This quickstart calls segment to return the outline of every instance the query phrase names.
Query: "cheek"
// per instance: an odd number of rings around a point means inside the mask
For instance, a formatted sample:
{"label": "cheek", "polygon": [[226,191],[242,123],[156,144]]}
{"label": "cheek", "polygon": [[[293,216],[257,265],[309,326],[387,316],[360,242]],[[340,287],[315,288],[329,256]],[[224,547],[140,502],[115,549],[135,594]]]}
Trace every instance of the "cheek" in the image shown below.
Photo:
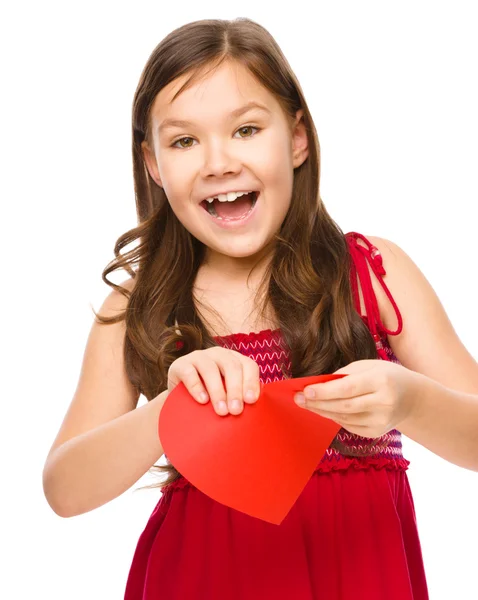
{"label": "cheek", "polygon": [[188,186],[186,177],[179,178],[173,174],[179,172],[173,168],[172,169],[168,168],[163,168],[161,172],[163,188],[171,207],[176,216],[181,220],[191,211],[192,204],[190,200],[191,188]]}
{"label": "cheek", "polygon": [[265,177],[272,178],[283,177],[293,170],[291,153],[290,149],[283,139],[277,136],[270,136],[263,145],[257,148],[253,155],[253,166],[261,172]]}
{"label": "cheek", "polygon": [[[197,214],[194,213],[193,208],[198,209],[188,202],[177,198],[175,200],[174,196],[168,200],[171,208],[177,218],[186,229],[192,233],[194,233],[197,228],[198,221]],[[199,209],[202,210],[200,206]]]}
{"label": "cheek", "polygon": [[280,212],[288,210],[292,194],[294,173],[290,158],[283,148],[279,151],[275,149],[276,155],[272,157],[267,165],[264,165],[266,178],[265,187],[271,191],[277,200],[277,210]]}
{"label": "cheek", "polygon": [[188,175],[190,169],[186,161],[172,151],[161,153],[158,159],[158,169],[162,182],[164,190],[168,198],[172,199],[184,197],[187,192],[187,182],[190,177]]}

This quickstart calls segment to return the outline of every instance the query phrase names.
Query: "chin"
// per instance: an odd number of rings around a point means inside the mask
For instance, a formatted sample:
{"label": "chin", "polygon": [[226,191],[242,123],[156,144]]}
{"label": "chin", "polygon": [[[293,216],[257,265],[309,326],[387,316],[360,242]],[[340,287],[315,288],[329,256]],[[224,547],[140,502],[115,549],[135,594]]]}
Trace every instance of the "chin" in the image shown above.
{"label": "chin", "polygon": [[213,247],[209,247],[210,252],[216,252],[230,257],[239,259],[244,258],[250,258],[255,256],[263,252],[265,248],[266,244],[261,244],[255,243],[252,245],[238,243],[238,244],[232,245],[225,247],[219,247],[215,248]]}

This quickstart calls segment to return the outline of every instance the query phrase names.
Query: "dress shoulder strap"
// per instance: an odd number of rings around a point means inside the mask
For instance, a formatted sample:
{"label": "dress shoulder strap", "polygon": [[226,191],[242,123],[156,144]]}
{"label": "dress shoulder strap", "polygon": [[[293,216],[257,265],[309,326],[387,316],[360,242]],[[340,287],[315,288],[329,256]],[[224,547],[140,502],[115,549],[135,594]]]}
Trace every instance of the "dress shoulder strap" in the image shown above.
{"label": "dress shoulder strap", "polygon": [[[386,272],[384,268],[380,251],[362,234],[355,232],[350,232],[345,235],[351,256],[351,280],[354,302],[358,313],[360,314],[360,302],[358,290],[358,278],[360,281],[369,328],[376,342],[380,342],[380,333],[391,335],[398,335],[402,331],[403,325],[402,317],[397,305],[383,279]],[[393,306],[398,320],[398,326],[396,331],[392,331],[386,328],[381,319],[379,308],[372,284],[369,270],[367,266],[367,260]],[[366,246],[359,244],[359,240],[363,241]]]}

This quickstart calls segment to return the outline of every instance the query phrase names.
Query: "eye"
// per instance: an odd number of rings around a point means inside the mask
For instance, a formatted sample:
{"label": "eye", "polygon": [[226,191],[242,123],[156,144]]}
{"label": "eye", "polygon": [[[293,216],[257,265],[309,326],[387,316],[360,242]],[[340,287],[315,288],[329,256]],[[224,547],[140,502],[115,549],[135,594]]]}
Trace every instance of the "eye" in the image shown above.
{"label": "eye", "polygon": [[[193,147],[191,145],[187,145],[185,146],[181,144],[179,147],[176,145],[179,143],[184,141],[182,140],[191,140],[194,138],[188,137],[184,137],[177,140],[171,144],[171,147],[181,148],[185,149]],[[260,128],[250,125],[246,125],[239,128],[236,133],[245,130],[249,130],[253,129],[260,132]],[[251,135],[241,136],[241,138],[253,137],[254,134]]]}
{"label": "eye", "polygon": [[[243,127],[239,128],[238,132],[242,130],[247,130],[254,129],[258,130],[260,129],[251,125],[247,125],[245,126],[241,126]],[[248,137],[252,137],[252,135],[250,136],[245,136]]]}
{"label": "eye", "polygon": [[[171,147],[178,147],[175,145],[185,140],[190,140],[193,138],[188,137],[185,137],[181,138],[172,144]],[[187,148],[192,146],[180,146],[183,148]]]}

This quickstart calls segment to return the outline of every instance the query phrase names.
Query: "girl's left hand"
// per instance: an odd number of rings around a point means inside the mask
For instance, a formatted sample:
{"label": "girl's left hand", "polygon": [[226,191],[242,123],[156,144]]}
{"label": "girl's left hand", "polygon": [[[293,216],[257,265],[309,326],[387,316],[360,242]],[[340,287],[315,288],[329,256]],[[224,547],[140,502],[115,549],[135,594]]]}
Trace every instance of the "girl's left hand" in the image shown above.
{"label": "girl's left hand", "polygon": [[[419,374],[398,364],[376,359],[355,361],[333,373],[336,374],[347,373],[346,377],[322,383],[310,385],[304,388],[305,403],[302,407],[334,421],[350,432],[364,437],[377,438],[394,429],[410,415],[417,397],[419,388]],[[298,398],[301,394],[296,394],[294,400]]]}

